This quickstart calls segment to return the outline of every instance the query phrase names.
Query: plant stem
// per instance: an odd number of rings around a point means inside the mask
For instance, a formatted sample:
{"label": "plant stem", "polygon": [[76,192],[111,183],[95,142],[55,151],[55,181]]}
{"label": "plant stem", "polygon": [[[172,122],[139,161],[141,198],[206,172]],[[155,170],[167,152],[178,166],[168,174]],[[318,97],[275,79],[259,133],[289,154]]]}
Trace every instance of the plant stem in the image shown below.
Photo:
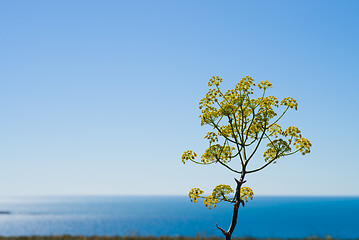
{"label": "plant stem", "polygon": [[226,240],[231,240],[231,237],[234,230],[236,226],[237,222],[238,215],[238,211],[241,201],[244,207],[244,202],[241,198],[240,195],[240,191],[241,187],[244,182],[245,170],[244,170],[241,175],[241,176],[240,180],[235,179],[236,183],[237,183],[235,199],[234,200],[235,202],[233,210],[232,221],[228,231],[223,230],[222,228],[217,225],[217,227],[222,233],[226,238]]}

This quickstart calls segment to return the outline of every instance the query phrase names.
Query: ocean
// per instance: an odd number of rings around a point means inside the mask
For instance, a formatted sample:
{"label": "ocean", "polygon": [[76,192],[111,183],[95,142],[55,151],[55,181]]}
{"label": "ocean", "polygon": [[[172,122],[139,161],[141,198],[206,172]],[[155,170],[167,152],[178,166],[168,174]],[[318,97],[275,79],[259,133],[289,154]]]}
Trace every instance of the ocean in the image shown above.
{"label": "ocean", "polygon": [[[0,214],[0,236],[49,235],[67,235],[131,236],[223,236],[216,227],[216,223],[224,229],[228,229],[231,219],[233,205],[227,203],[219,204],[216,209],[209,210],[201,203],[191,203],[187,197],[169,196],[98,196],[68,197],[62,196],[60,197],[0,197],[0,211],[7,211],[11,214]],[[244,208],[240,207],[237,225],[233,235],[238,237],[273,238],[300,238],[313,236],[322,237],[330,236],[334,238],[347,239],[359,239],[359,197],[273,197],[255,196],[254,200],[248,202]]]}

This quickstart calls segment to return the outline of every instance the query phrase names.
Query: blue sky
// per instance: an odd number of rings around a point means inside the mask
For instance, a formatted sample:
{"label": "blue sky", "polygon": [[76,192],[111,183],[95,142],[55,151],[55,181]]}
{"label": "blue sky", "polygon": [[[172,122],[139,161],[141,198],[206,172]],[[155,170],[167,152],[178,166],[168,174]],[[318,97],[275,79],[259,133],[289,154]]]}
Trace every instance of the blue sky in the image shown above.
{"label": "blue sky", "polygon": [[[209,191],[217,184],[233,184],[233,174],[218,166],[196,166],[192,164],[183,165],[180,159],[184,150],[192,149],[200,153],[208,146],[203,136],[211,129],[200,126],[198,103],[207,91],[207,81],[213,74],[223,77],[223,89],[233,87],[244,75],[252,76],[256,81],[269,80],[274,85],[269,93],[281,98],[291,96],[299,102],[298,111],[290,112],[281,124],[298,126],[313,145],[311,154],[304,156],[298,155],[282,159],[277,164],[247,178],[247,183],[257,195],[359,195],[359,164],[357,152],[358,121],[359,31],[359,1],[278,1],[2,1],[0,9],[0,164],[0,195],[56,195],[107,194],[186,195],[190,188],[197,186]],[[256,161],[263,161],[258,154]]]}

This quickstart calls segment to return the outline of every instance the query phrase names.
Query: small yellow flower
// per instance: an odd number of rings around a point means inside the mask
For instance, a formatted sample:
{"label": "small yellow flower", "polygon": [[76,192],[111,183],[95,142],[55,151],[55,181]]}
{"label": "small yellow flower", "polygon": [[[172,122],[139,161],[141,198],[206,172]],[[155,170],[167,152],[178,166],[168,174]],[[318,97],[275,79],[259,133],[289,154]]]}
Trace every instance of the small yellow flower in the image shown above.
{"label": "small yellow flower", "polygon": [[189,160],[194,160],[197,155],[196,153],[190,150],[185,151],[182,155],[182,162],[184,165],[186,161]]}
{"label": "small yellow flower", "polygon": [[263,82],[262,80],[258,85],[259,89],[264,89],[264,90],[268,88],[272,88],[272,84],[266,80]]}
{"label": "small yellow flower", "polygon": [[242,187],[240,191],[241,197],[241,199],[245,201],[246,202],[248,202],[249,198],[251,200],[253,200],[253,194],[254,196],[253,190],[249,187]]}
{"label": "small yellow flower", "polygon": [[292,108],[294,108],[296,111],[297,109],[298,104],[297,104],[296,100],[290,97],[286,97],[288,98],[284,98],[281,102],[280,105],[282,105]]}

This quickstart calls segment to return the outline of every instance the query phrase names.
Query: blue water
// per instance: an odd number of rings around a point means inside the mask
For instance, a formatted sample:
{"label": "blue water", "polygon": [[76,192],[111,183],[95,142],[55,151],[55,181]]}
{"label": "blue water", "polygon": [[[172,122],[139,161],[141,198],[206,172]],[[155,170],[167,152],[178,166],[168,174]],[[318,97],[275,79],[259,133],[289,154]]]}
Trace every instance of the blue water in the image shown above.
{"label": "blue water", "polygon": [[[179,236],[195,236],[199,234],[203,236],[222,236],[214,224],[217,224],[227,230],[231,220],[232,204],[221,204],[216,209],[208,210],[200,203],[195,204],[190,202],[187,197],[132,197],[116,196],[88,197],[30,197],[0,198],[0,211],[11,211],[10,215],[0,214],[0,235],[5,236],[36,235],[100,235]],[[311,236],[324,237],[328,235],[334,238],[349,239],[359,238],[359,197],[258,197],[248,203],[245,208],[240,208],[237,226],[233,236],[245,236],[261,238],[299,238]]]}

